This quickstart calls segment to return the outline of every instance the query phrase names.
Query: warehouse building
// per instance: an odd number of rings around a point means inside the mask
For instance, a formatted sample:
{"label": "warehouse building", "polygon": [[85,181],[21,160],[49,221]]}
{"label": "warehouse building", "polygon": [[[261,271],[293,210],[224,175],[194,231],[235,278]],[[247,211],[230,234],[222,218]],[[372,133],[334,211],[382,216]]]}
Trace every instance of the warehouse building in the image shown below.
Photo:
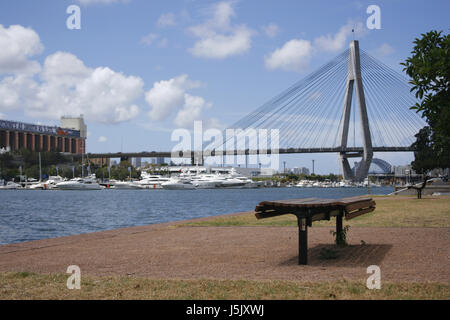
{"label": "warehouse building", "polygon": [[53,151],[74,154],[81,154],[86,152],[86,143],[87,129],[82,116],[74,118],[72,117],[61,117],[61,127],[40,125],[13,121],[0,120],[0,148],[12,150],[26,149],[34,151]]}

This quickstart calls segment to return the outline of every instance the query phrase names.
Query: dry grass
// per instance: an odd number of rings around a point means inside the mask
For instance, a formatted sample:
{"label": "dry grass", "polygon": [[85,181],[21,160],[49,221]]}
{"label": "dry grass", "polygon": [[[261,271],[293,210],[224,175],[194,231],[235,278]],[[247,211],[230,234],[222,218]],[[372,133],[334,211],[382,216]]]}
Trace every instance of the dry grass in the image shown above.
{"label": "dry grass", "polygon": [[365,283],[358,281],[310,282],[278,281],[214,280],[160,280],[130,277],[82,277],[81,290],[70,290],[65,286],[69,275],[57,274],[48,275],[23,272],[17,273],[0,273],[0,299],[117,299],[140,299],[163,300],[185,299],[190,300],[231,299],[236,300],[256,299],[260,300],[275,299],[287,300],[298,299],[396,299],[436,299],[446,300],[450,299],[450,285],[437,283],[382,283],[381,290],[370,290],[365,287]]}
{"label": "dry grass", "polygon": [[[413,197],[399,196],[372,196],[376,202],[376,208],[373,212],[345,222],[345,224],[354,227],[450,227],[450,196],[445,196],[435,197],[429,196],[418,199]],[[247,213],[242,215],[232,216],[224,216],[197,222],[191,222],[179,226],[297,226],[296,216],[288,215],[259,220],[256,219],[253,213]],[[331,221],[326,221],[314,222],[312,226],[334,226],[335,222],[333,218]]]}

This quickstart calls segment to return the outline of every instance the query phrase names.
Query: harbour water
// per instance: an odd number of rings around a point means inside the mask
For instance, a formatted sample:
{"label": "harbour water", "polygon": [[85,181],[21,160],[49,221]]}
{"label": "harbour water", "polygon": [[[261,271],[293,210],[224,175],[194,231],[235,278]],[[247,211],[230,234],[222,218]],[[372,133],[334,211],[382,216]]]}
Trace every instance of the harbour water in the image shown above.
{"label": "harbour water", "polygon": [[[18,190],[1,190],[0,195],[0,244],[6,244],[120,228],[196,218],[253,210],[258,203],[265,200],[274,200],[315,197],[324,198],[338,198],[368,194],[368,188],[259,188],[257,189],[212,189],[190,190],[117,190],[78,191]],[[393,187],[378,187],[370,189],[371,194],[387,194],[393,191]]]}

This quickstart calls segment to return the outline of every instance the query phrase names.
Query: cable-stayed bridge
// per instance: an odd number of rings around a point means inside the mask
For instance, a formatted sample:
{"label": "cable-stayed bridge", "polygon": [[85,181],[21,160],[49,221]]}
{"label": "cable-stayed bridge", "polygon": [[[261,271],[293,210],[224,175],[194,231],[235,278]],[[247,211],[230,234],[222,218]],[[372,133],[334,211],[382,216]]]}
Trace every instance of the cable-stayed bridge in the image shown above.
{"label": "cable-stayed bridge", "polygon": [[[407,79],[360,48],[358,41],[352,41],[348,49],[323,66],[232,125],[227,130],[239,130],[240,135],[223,139],[203,147],[202,151],[151,152],[133,153],[89,154],[89,157],[178,157],[192,158],[205,156],[275,154],[306,153],[338,153],[344,180],[363,180],[367,175],[374,152],[401,152],[414,151],[410,146],[415,140],[414,135],[427,124],[420,116],[409,108],[418,102],[411,92]],[[254,137],[256,130],[276,131],[276,135],[267,134],[262,148],[260,138]],[[355,174],[351,169],[347,158],[361,158]]]}

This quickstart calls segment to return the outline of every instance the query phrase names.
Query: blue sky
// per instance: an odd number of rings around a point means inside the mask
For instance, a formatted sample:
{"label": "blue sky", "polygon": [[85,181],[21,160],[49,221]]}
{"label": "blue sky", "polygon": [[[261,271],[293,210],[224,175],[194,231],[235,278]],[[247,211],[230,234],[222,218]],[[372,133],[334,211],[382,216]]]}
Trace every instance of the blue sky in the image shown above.
{"label": "blue sky", "polygon": [[[171,150],[175,143],[170,141],[171,130],[178,127],[190,128],[193,120],[202,120],[206,126],[223,128],[233,123],[346,49],[352,37],[350,30],[356,28],[360,47],[401,73],[400,63],[408,56],[412,48],[412,41],[422,33],[433,29],[448,30],[449,1],[441,1],[264,1],[251,0],[229,1],[198,1],[90,0],[54,1],[13,0],[0,2],[0,43],[3,52],[0,56],[0,116],[5,119],[58,125],[61,114],[84,113],[88,128],[88,152],[95,152]],[[280,161],[287,161],[287,167],[310,166],[314,158],[317,173],[339,172],[336,154],[331,155],[292,155],[280,157]],[[366,29],[367,7],[373,3],[381,8],[381,30]],[[81,8],[81,30],[70,30],[66,27],[67,7],[74,4]],[[385,154],[380,156],[393,164],[405,164],[413,159],[411,154]]]}

